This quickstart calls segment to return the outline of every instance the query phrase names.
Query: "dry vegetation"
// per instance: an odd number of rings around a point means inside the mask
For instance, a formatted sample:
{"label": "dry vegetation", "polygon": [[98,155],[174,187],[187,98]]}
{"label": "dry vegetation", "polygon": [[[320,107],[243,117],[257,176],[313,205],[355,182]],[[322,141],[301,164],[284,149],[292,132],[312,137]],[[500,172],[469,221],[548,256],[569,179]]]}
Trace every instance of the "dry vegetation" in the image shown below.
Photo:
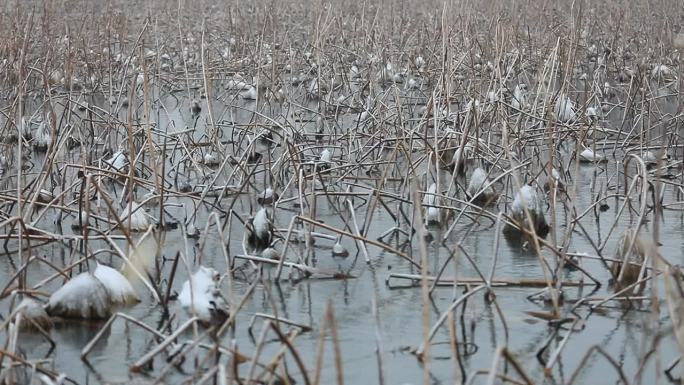
{"label": "dry vegetation", "polygon": [[[281,316],[269,286],[283,281],[356,279],[356,270],[319,267],[321,249],[339,259],[362,257],[371,269],[381,257],[406,268],[387,275],[387,282],[420,291],[422,302],[407,310],[423,321],[411,351],[422,366],[424,384],[435,382],[430,369],[435,335],[448,336],[453,372],[446,375],[451,383],[542,383],[545,378],[527,373],[539,364],[552,382],[575,383],[592,357],[602,356],[606,379],[625,384],[648,382],[641,370],[655,360],[655,378],[677,378],[679,358],[659,355],[660,340],[674,340],[684,354],[681,256],[659,252],[661,230],[684,209],[682,85],[684,70],[684,8],[678,0],[617,2],[613,1],[338,1],[129,1],[3,1],[0,11],[0,222],[4,281],[0,283],[0,383],[77,383],[52,358],[27,354],[21,343],[28,334],[51,342],[54,324],[85,318],[100,330],[81,351],[83,366],[112,323],[124,322],[150,340],[128,368],[164,382],[172,368],[185,367],[168,382],[238,384],[344,383],[345,357],[334,300],[328,303],[314,326]],[[565,344],[592,322],[594,313],[608,307],[650,313],[650,348],[642,354],[639,367],[625,368],[598,344],[566,353]],[[520,362],[507,344],[509,310],[498,302],[502,287],[530,288],[530,300],[542,305],[530,314],[548,324],[548,339],[534,362]],[[460,317],[477,296],[493,308],[499,331],[505,334],[486,370],[464,364]],[[499,234],[538,264],[539,274],[511,277],[498,274]],[[490,232],[494,250],[485,270],[464,245],[474,232]],[[272,313],[244,313],[255,288],[264,288]],[[431,312],[433,294],[443,286],[454,287],[454,297],[436,318]],[[307,332],[318,336],[315,363],[300,358],[300,337]],[[368,382],[385,382],[380,321],[376,327],[377,374],[368,373]],[[158,326],[128,314],[137,306],[146,306],[162,315]],[[609,232],[597,235],[585,223],[610,218]],[[563,374],[557,365],[564,353],[581,358]],[[611,289],[582,295],[568,298],[567,291],[578,287]],[[449,257],[432,264],[434,244],[450,250]],[[592,170],[589,189],[578,186],[579,170]],[[237,347],[236,336],[249,333],[254,343]],[[333,366],[324,366],[323,351],[333,353]],[[586,249],[576,250],[574,239],[589,243]],[[57,245],[58,253],[40,252],[47,245]],[[251,317],[250,327],[235,321],[242,316]],[[458,267],[464,265],[475,274],[467,277]],[[370,307],[378,319],[377,297]]]}

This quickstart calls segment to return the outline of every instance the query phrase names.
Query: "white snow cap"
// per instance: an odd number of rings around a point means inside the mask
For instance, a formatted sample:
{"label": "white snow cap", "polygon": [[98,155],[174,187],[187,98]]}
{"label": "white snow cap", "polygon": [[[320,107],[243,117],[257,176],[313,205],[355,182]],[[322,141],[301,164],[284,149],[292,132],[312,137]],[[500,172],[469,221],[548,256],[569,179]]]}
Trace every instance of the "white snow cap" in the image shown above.
{"label": "white snow cap", "polygon": [[102,319],[108,317],[111,313],[111,299],[104,285],[92,274],[87,271],[78,275],[67,282],[50,296],[46,310],[51,316],[57,316],[71,318],[96,319]]}
{"label": "white snow cap", "polygon": [[129,230],[136,231],[143,231],[147,230],[150,224],[144,210],[139,203],[133,201],[130,205],[126,205],[123,209],[121,213],[120,219],[123,226]]}
{"label": "white snow cap", "polygon": [[[490,183],[486,171],[479,167],[473,171],[466,192],[471,197],[475,196],[481,190]],[[494,192],[493,188],[490,184],[482,193],[489,194]]]}
{"label": "white snow cap", "polygon": [[524,208],[526,207],[531,213],[536,214],[542,214],[542,204],[538,196],[535,188],[528,185],[524,185],[516,195],[511,208],[513,215],[519,216],[524,214]]}
{"label": "white snow cap", "polygon": [[555,112],[557,119],[562,122],[567,123],[574,121],[576,116],[575,111],[575,105],[573,101],[569,99],[566,95],[560,95],[556,101]]}
{"label": "white snow cap", "polygon": [[255,231],[258,237],[263,239],[268,237],[269,230],[267,212],[265,208],[261,208],[256,214],[253,221]]}
{"label": "white snow cap", "polygon": [[320,158],[320,162],[327,163],[328,163],[331,161],[331,157],[332,155],[330,150],[328,149],[324,149],[321,153]]}
{"label": "white snow cap", "polygon": [[191,314],[197,315],[202,321],[209,322],[212,318],[212,310],[225,306],[225,304],[218,292],[219,290],[218,286],[219,276],[218,272],[212,268],[200,266],[198,270],[193,274],[189,278],[183,285],[178,298],[180,305]]}
{"label": "white snow cap", "polygon": [[108,293],[113,304],[132,304],[140,301],[131,284],[120,272],[108,266],[97,263],[96,268],[93,274],[102,284]]}
{"label": "white snow cap", "polygon": [[599,162],[604,161],[605,157],[599,154],[595,153],[592,149],[588,148],[585,148],[580,154],[580,159],[578,159],[582,162]]}

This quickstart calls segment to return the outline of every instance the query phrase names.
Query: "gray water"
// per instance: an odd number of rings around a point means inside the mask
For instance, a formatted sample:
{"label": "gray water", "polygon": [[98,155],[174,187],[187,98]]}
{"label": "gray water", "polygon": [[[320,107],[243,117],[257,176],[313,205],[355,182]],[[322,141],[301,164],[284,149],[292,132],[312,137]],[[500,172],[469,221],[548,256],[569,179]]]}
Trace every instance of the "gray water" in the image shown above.
{"label": "gray water", "polygon": [[[423,305],[420,287],[392,288],[385,282],[391,273],[420,273],[405,260],[369,244],[370,264],[352,239],[344,237],[341,242],[351,251],[348,259],[334,259],[331,255],[332,240],[318,239],[313,249],[313,263],[323,271],[348,272],[352,279],[310,279],[276,282],[268,279],[275,271],[265,268],[264,277],[237,316],[234,338],[241,353],[249,355],[255,348],[246,328],[255,313],[274,314],[273,301],[279,316],[313,327],[313,331],[298,336],[294,344],[310,373],[314,371],[319,333],[327,301],[332,302],[339,336],[345,384],[377,383],[380,373],[376,350],[379,346],[385,384],[422,383],[423,366],[410,351],[422,344],[422,308],[428,306],[431,325],[464,290],[441,286],[434,291],[431,302]],[[458,340],[463,344],[462,364],[468,375],[490,368],[496,348],[505,345],[536,383],[564,383],[590,347],[596,344],[617,360],[630,380],[635,375],[642,357],[650,349],[655,332],[664,333],[656,353],[642,370],[644,384],[662,377],[662,367],[678,356],[664,304],[655,330],[651,313],[635,309],[628,311],[614,303],[586,317],[582,330],[572,334],[551,377],[545,377],[536,355],[554,329],[526,311],[550,311],[550,306],[526,299],[540,289],[536,288],[503,287],[494,289],[508,328],[507,336],[500,319],[481,293],[474,295],[456,312]],[[22,332],[19,349],[30,359],[49,357],[55,370],[80,383],[125,383],[146,378],[127,369],[154,345],[150,334],[118,319],[88,357],[88,366],[79,359],[80,351],[100,329],[102,323],[70,320],[61,322],[50,333],[57,347],[47,355],[50,345],[40,336]],[[432,275],[436,273],[459,241],[483,272],[488,272],[498,252],[495,279],[544,279],[538,258],[532,251],[500,238],[498,251],[493,250],[497,235],[493,222],[486,218],[463,239],[463,235],[474,223],[464,217],[446,242],[431,241],[428,246],[428,266]],[[211,208],[200,204],[195,225],[203,231],[201,239],[184,241],[182,228],[166,231],[162,248],[161,277],[169,277],[172,259],[178,250],[185,254],[187,263],[194,270],[201,255],[202,264],[226,273],[227,268],[218,231],[213,225],[204,233]],[[624,179],[615,175],[625,153],[621,150],[606,164],[581,166],[571,176],[576,188],[575,205],[580,212],[593,203],[597,187],[605,183],[622,193]],[[660,226],[661,254],[672,263],[680,265],[684,246],[684,215],[675,207],[664,211]],[[434,338],[428,367],[433,383],[454,383],[454,370],[447,329],[443,326]],[[167,96],[163,104],[171,107],[169,117],[155,104],[156,130],[174,132],[195,125],[188,112],[189,98],[182,97],[177,105]],[[564,289],[567,303],[584,296],[605,297],[613,292],[608,283],[610,274],[599,260],[584,259],[581,265],[604,285],[593,293],[592,286]],[[595,242],[603,241],[624,200],[608,198],[609,209],[598,216],[586,215],[580,223]],[[166,319],[146,288],[139,281],[135,286],[143,301],[135,306],[120,310],[155,328]],[[33,254],[43,256],[59,266],[69,265],[79,254],[76,240],[31,249]],[[256,273],[244,260],[235,260],[239,270],[233,277],[232,288],[224,278],[223,295],[237,302],[248,289]],[[579,376],[577,383],[616,383],[617,376],[608,363],[596,354]],[[215,119],[249,123],[254,103],[234,101],[245,109],[227,109],[223,103],[215,102]],[[266,184],[263,173],[254,177],[255,188],[237,198],[233,210],[245,219],[257,208],[254,193]],[[316,202],[316,220],[343,230],[344,223],[327,197],[319,196]],[[624,210],[603,254],[612,258],[619,237],[627,227],[635,225],[638,215]],[[384,208],[377,206],[366,237],[375,239],[395,224]],[[67,216],[57,225],[54,210],[35,226],[57,233],[73,234],[70,225],[77,217]],[[173,197],[168,200],[186,207],[168,207],[167,220],[183,221],[194,206],[191,198]],[[336,382],[330,335],[326,337],[322,383]],[[187,359],[181,366],[185,373],[172,368],[163,379],[168,383],[181,383],[194,369],[194,359]],[[568,251],[596,255],[585,235],[575,230]],[[54,272],[44,264],[33,263],[28,270],[28,286],[32,286]],[[233,217],[229,255],[241,254],[242,224]],[[277,209],[273,221],[278,229],[286,229],[297,210]],[[457,275],[462,278],[477,278],[477,274],[464,256],[458,258]],[[10,258],[0,258],[0,282],[7,282],[14,272]],[[188,317],[172,300],[169,307],[175,328]],[[79,148],[61,153],[60,161],[78,164],[81,156]],[[193,187],[206,182],[200,172],[188,171],[182,175]],[[664,204],[682,200],[674,185],[666,185]],[[181,262],[172,288],[177,291],[189,275]],[[201,141],[207,117],[205,107],[192,136]],[[368,208],[358,196],[353,200],[360,225]],[[281,347],[271,339],[261,356],[267,361]],[[367,195],[375,183],[361,180],[352,190]],[[512,199],[510,189],[491,212],[503,211]],[[157,357],[148,378],[155,378],[167,364]],[[563,269],[563,280],[580,281],[582,272]],[[288,356],[288,370],[300,384],[301,379],[294,361]],[[288,256],[292,261],[306,250],[303,246],[291,246]],[[119,267],[122,261],[99,253],[99,261]],[[408,250],[419,262],[419,241],[414,237]],[[48,295],[62,284],[58,279],[39,289]],[[115,146],[117,139],[108,137],[92,157],[98,158],[106,145]],[[564,225],[568,214],[557,204],[556,221]],[[89,245],[90,251],[109,247],[103,242],[92,240]],[[389,192],[403,193],[397,181],[384,186]],[[10,300],[0,301],[0,314],[8,315]],[[296,196],[294,187],[280,193],[284,199]],[[234,196],[227,196],[218,204],[226,210]],[[435,239],[441,239],[444,229],[430,228]],[[557,239],[562,241],[565,226],[554,228]],[[562,331],[548,351],[556,348],[567,331]],[[348,187],[341,181],[330,187],[342,192]],[[263,321],[257,320],[253,334],[258,337]],[[576,311],[583,318],[589,314],[585,305]],[[33,162],[40,166],[42,155],[33,153]],[[108,186],[108,191],[121,195],[121,188]],[[249,364],[242,364],[239,373],[246,376]],[[449,174],[442,171],[441,182],[448,184]],[[313,130],[314,122],[301,125],[303,130]],[[619,124],[618,119],[606,121],[609,127]],[[355,113],[339,120],[353,122]],[[15,251],[19,245],[13,240],[8,247]],[[454,268],[448,267],[444,276],[452,276]],[[148,212],[158,218],[158,206]],[[312,157],[321,151],[317,148],[306,155]],[[230,345],[229,334],[220,342]],[[231,130],[225,129],[224,138],[231,137]],[[644,228],[651,231],[654,223],[647,223]],[[486,374],[474,382],[485,383]],[[542,255],[551,258],[550,252],[543,250]],[[155,134],[155,143],[164,141]],[[116,241],[125,250],[125,241]],[[18,263],[16,251],[11,258]],[[28,173],[27,181],[36,176]],[[574,149],[569,143],[568,154]],[[193,338],[189,332],[183,338]],[[123,110],[118,116],[125,119]]]}

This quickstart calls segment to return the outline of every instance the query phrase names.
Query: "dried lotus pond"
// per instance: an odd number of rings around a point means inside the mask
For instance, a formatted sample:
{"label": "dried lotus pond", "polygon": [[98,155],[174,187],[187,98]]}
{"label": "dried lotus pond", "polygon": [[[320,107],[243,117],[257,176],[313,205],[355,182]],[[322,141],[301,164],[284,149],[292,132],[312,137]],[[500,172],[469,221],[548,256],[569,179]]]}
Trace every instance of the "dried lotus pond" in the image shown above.
{"label": "dried lotus pond", "polygon": [[598,1],[324,1],[4,0],[0,12],[0,384],[648,384],[679,383],[684,369],[684,294],[681,268],[684,243],[683,109],[684,7],[676,0],[612,2]]}

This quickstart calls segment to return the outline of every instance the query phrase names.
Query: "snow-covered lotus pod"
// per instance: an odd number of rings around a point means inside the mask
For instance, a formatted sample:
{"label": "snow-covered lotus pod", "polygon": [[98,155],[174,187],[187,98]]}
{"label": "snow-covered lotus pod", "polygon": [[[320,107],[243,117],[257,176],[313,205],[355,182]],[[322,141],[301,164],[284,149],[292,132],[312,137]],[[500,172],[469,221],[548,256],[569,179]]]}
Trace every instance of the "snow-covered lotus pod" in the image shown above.
{"label": "snow-covered lotus pod", "polygon": [[4,176],[7,173],[8,169],[8,163],[7,159],[4,155],[0,155],[0,178]]}
{"label": "snow-covered lotus pod", "polygon": [[328,149],[324,149],[321,153],[319,159],[317,163],[317,167],[319,171],[325,171],[330,169],[332,164],[331,162],[332,158],[332,152]]}
{"label": "snow-covered lotus pod", "polygon": [[576,119],[575,106],[574,102],[565,95],[560,95],[557,100],[554,111],[559,122],[570,123]]}
{"label": "snow-covered lotus pod", "polygon": [[346,247],[343,246],[338,240],[334,245],[332,249],[332,256],[336,258],[346,258],[349,256],[349,252]]}
{"label": "snow-covered lotus pod", "polygon": [[78,213],[79,217],[75,218],[71,225],[73,230],[80,230],[84,227],[89,225],[90,219],[89,221],[89,216],[86,210],[81,210],[79,214]]}
{"label": "snow-covered lotus pod", "polygon": [[111,304],[117,304],[130,305],[139,302],[140,300],[129,281],[118,271],[108,266],[98,264],[93,274],[102,284],[105,288],[110,297]]}
{"label": "snow-covered lotus pod", "polygon": [[[33,136],[29,123],[27,122],[25,117],[22,117],[20,125],[18,127],[19,135],[27,140],[31,139]],[[11,132],[10,137],[13,141],[17,139],[16,134],[12,133]]]}
{"label": "snow-covered lotus pod", "polygon": [[276,249],[272,247],[269,247],[262,251],[261,256],[261,257],[274,260],[280,260],[281,258],[281,253],[276,250]]}
{"label": "snow-covered lotus pod", "polygon": [[668,162],[669,157],[667,153],[664,151],[659,155],[661,156],[655,155],[657,154],[652,151],[645,151],[642,156],[642,158],[645,164],[650,165],[656,165],[660,159],[664,164]]}
{"label": "snow-covered lotus pod", "polygon": [[393,66],[391,62],[387,62],[385,66],[383,67],[377,72],[375,77],[377,81],[382,83],[386,83],[391,81],[394,75]]}
{"label": "snow-covered lotus pod", "polygon": [[452,170],[453,174],[463,176],[466,174],[466,165],[468,164],[474,153],[473,145],[466,143],[461,149],[460,145],[453,153],[453,155],[448,165]]}
{"label": "snow-covered lotus pod", "polygon": [[480,205],[492,203],[496,196],[495,190],[490,184],[490,180],[488,179],[486,171],[478,167],[472,172],[466,192],[468,198],[473,200],[473,203]]}
{"label": "snow-covered lotus pod", "polygon": [[57,69],[53,71],[52,71],[50,75],[50,84],[54,85],[61,84],[63,81],[63,75],[61,71],[62,70]]}
{"label": "snow-covered lotus pod", "polygon": [[392,78],[392,81],[395,83],[401,84],[404,82],[405,74],[400,72],[401,73],[395,73]]}
{"label": "snow-covered lotus pod", "polygon": [[19,322],[19,329],[27,331],[34,330],[38,328],[42,329],[44,332],[50,330],[52,326],[52,322],[42,303],[30,297],[26,297],[15,307],[16,314],[12,321],[15,323]]}
{"label": "snow-covered lotus pod", "polygon": [[[520,227],[530,229],[528,218],[524,211],[526,207],[532,222],[535,232],[541,237],[545,237],[548,233],[550,229],[545,219],[541,200],[535,188],[525,184],[516,195],[511,207],[510,215],[514,222]],[[518,229],[512,226],[506,226],[504,230],[508,234],[518,233]]]}
{"label": "snow-covered lotus pod", "polygon": [[203,159],[203,163],[207,166],[216,166],[220,163],[219,162],[217,155],[211,152],[207,152],[204,156]]}
{"label": "snow-covered lotus pod", "polygon": [[34,139],[35,140],[34,145],[35,150],[42,152],[46,151],[48,147],[52,140],[52,133],[45,120],[41,122],[35,134]]}
{"label": "snow-covered lotus pod", "polygon": [[219,323],[223,321],[228,317],[227,308],[225,302],[219,293],[218,283],[220,276],[214,269],[200,266],[197,272],[191,275],[189,279],[183,284],[178,300],[181,306],[190,314],[194,314],[202,321],[209,323]]}
{"label": "snow-covered lotus pod", "polygon": [[590,123],[594,123],[598,121],[600,117],[598,110],[594,107],[587,107],[586,111],[586,115],[587,119]]}
{"label": "snow-covered lotus pod", "polygon": [[138,87],[142,87],[143,86],[145,81],[145,77],[143,73],[139,73],[136,78],[136,84]]}
{"label": "snow-covered lotus pod", "polygon": [[161,197],[158,191],[154,188],[151,189],[151,190],[144,195],[142,200],[144,201],[146,206],[148,207],[152,207],[158,205],[161,201]]}
{"label": "snow-covered lotus pod", "polygon": [[194,99],[191,104],[190,110],[193,117],[198,116],[201,112],[202,109],[200,104],[198,100]]}
{"label": "snow-covered lotus pod", "polygon": [[674,48],[679,50],[681,51],[679,52],[684,51],[684,31],[682,31],[677,34],[673,39],[673,44]]}
{"label": "snow-covered lotus pod", "polygon": [[147,232],[137,243],[133,249],[129,252],[128,259],[124,264],[121,269],[122,274],[134,285],[142,281],[147,281],[147,277],[156,274],[157,263],[156,256],[159,250],[159,245],[154,236],[154,232]]}
{"label": "snow-covered lotus pod", "polygon": [[272,230],[267,216],[267,212],[265,208],[261,208],[257,213],[254,218],[253,222],[255,231],[257,236],[262,239],[270,238],[270,233]]}
{"label": "snow-covered lotus pod", "polygon": [[226,85],[226,88],[230,90],[234,90],[245,91],[250,89],[251,85],[241,80],[237,80],[233,79],[234,80],[229,80]]}
{"label": "snow-covered lotus pod", "polygon": [[350,78],[353,79],[358,79],[361,75],[361,73],[357,65],[352,65],[350,71]]}
{"label": "snow-covered lotus pod", "polygon": [[261,208],[253,218],[252,218],[246,223],[245,230],[243,237],[243,246],[248,253],[256,253],[257,255],[270,246],[272,240],[273,234],[272,226],[268,218],[266,208]]}
{"label": "snow-covered lotus pod", "polygon": [[102,319],[109,317],[111,313],[112,302],[106,288],[93,274],[86,272],[80,274],[68,281],[59,289],[50,296],[46,310],[49,315],[67,318]]}
{"label": "snow-covered lotus pod", "polygon": [[276,92],[272,92],[267,95],[270,98],[275,101],[279,103],[284,103],[287,99],[287,97],[283,88],[281,86]]}
{"label": "snow-covered lotus pod", "polygon": [[538,196],[535,188],[525,184],[516,195],[511,206],[511,213],[515,216],[519,216],[524,214],[525,207],[530,213],[543,214],[541,201]]}
{"label": "snow-covered lotus pod", "polygon": [[617,77],[617,81],[621,83],[628,83],[633,78],[635,74],[633,70],[629,68],[624,68],[618,73]]}
{"label": "snow-covered lotus pod", "polygon": [[488,103],[493,104],[499,101],[500,100],[499,93],[498,93],[495,91],[488,91],[487,94],[487,98],[486,98]]}
{"label": "snow-covered lotus pod", "polygon": [[194,223],[189,223],[186,227],[186,236],[189,238],[193,239],[197,239],[200,237],[201,233],[200,229],[195,226]]}
{"label": "snow-covered lotus pod", "polygon": [[278,194],[274,192],[272,188],[271,187],[267,187],[264,191],[259,192],[257,195],[257,203],[264,205],[268,205],[273,203],[273,202],[279,198]]}
{"label": "snow-covered lotus pod", "polygon": [[441,223],[440,210],[437,206],[439,201],[437,195],[437,185],[434,183],[432,183],[425,194],[423,200],[423,205],[425,209],[425,217],[427,225],[433,225]]}
{"label": "snow-covered lotus pod", "polygon": [[416,67],[419,71],[424,67],[425,63],[425,61],[423,57],[421,56],[417,56],[414,61],[414,63]]}
{"label": "snow-covered lotus pod", "polygon": [[45,189],[41,189],[38,194],[37,201],[41,203],[47,203],[51,202],[54,198],[54,196],[51,191]]}
{"label": "snow-covered lotus pod", "polygon": [[309,84],[307,90],[310,96],[314,97],[318,95],[320,90],[321,93],[327,93],[328,91],[328,85],[323,82],[319,87],[319,82],[317,78],[313,78]]}
{"label": "snow-covered lotus pod", "polygon": [[112,155],[113,156],[106,161],[114,171],[121,173],[125,173],[128,165],[128,159],[123,151],[119,150]]}
{"label": "snow-covered lotus pod", "polygon": [[466,104],[464,112],[465,111],[466,112],[474,111],[472,110],[479,111],[480,109],[480,101],[477,99],[472,99]]}
{"label": "snow-covered lotus pod", "polygon": [[[642,269],[641,266],[645,261],[647,257],[655,258],[658,252],[657,247],[653,242],[651,238],[640,236],[634,228],[628,228],[619,241],[616,252],[615,259],[621,261],[611,263],[611,272],[618,288],[623,288],[638,281]],[[627,263],[623,270],[623,262]]]}
{"label": "snow-covered lotus pod", "polygon": [[329,163],[331,160],[331,153],[329,149],[324,149],[321,153],[319,161],[322,163]]}
{"label": "snow-covered lotus pod", "polygon": [[250,86],[248,89],[241,94],[242,98],[246,100],[256,100],[257,98],[257,90],[254,86]]}
{"label": "snow-covered lotus pod", "polygon": [[665,81],[673,81],[676,77],[672,69],[668,66],[664,64],[655,65],[651,72],[651,76],[653,79]]}
{"label": "snow-covered lotus pod", "polygon": [[559,172],[553,167],[550,174],[547,178],[544,184],[544,190],[548,192],[551,188],[555,186],[558,190],[563,191],[565,190],[565,185],[563,181]]}
{"label": "snow-covered lotus pod", "polygon": [[598,47],[594,44],[593,44],[587,48],[587,57],[595,60],[598,55]]}
{"label": "snow-covered lotus pod", "polygon": [[132,202],[126,205],[123,209],[120,218],[122,225],[129,230],[134,231],[146,231],[150,225],[149,221],[144,210],[138,202]]}
{"label": "snow-covered lotus pod", "polygon": [[585,163],[604,162],[608,160],[602,155],[595,153],[592,149],[588,148],[586,148],[580,153],[579,157],[579,161]]}

